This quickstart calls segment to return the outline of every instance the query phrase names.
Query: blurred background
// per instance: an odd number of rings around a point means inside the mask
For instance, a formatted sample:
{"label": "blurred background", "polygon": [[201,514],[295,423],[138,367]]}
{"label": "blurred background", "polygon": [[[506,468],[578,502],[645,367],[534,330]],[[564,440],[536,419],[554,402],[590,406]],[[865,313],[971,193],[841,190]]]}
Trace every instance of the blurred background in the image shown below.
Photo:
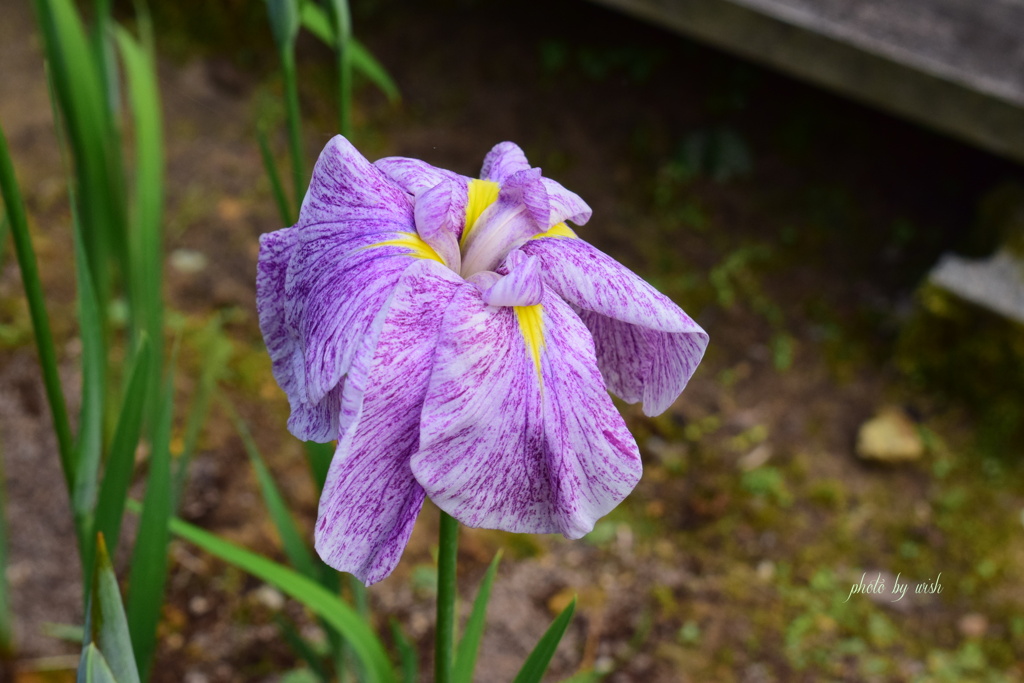
{"label": "blurred background", "polygon": [[[581,195],[595,211],[580,235],[636,271],[680,304],[712,337],[707,357],[679,402],[656,419],[621,404],[644,458],[645,475],[634,494],[581,541],[465,529],[460,550],[460,579],[474,587],[498,547],[506,552],[492,598],[479,681],[508,681],[549,621],[577,593],[579,611],[552,664],[552,681],[593,669],[613,681],[1014,681],[1024,678],[1024,492],[1020,457],[1024,436],[1024,340],[1021,319],[957,278],[996,253],[1018,253],[1024,240],[1024,175],[1012,125],[1013,94],[1000,98],[982,59],[968,65],[988,81],[949,76],[963,94],[936,87],[916,110],[909,94],[926,88],[900,68],[941,82],[935,55],[893,67],[891,85],[873,88],[885,76],[849,61],[868,48],[833,29],[858,17],[833,13],[822,26],[796,20],[774,43],[794,48],[780,57],[748,37],[775,30],[754,20],[736,35],[673,18],[669,2],[608,7],[581,1],[364,0],[352,3],[354,33],[394,78],[399,101],[361,80],[354,94],[353,141],[368,158],[410,155],[473,177],[494,143],[515,140],[544,173]],[[285,431],[288,404],[272,378],[253,306],[258,236],[281,227],[255,135],[266,128],[274,155],[286,157],[283,87],[264,4],[254,0],[153,4],[166,145],[165,289],[170,333],[180,338],[178,389],[185,396],[199,383],[209,321],[220,320],[225,346],[219,388],[248,423],[292,511],[310,531],[318,502],[299,443]],[[10,584],[22,681],[46,681],[79,652],[52,625],[80,622],[80,587],[68,570],[74,539],[15,260],[4,247],[0,264],[0,437],[6,481]],[[315,623],[274,589],[175,540],[153,681],[276,681],[298,661],[274,623],[282,612],[314,631]],[[76,332],[69,210],[38,38],[29,2],[5,0],[0,28],[0,113],[27,201],[66,384],[75,387]],[[227,413],[214,400],[188,472],[182,517],[264,554],[282,556],[248,458]],[[436,513],[429,506],[397,571],[368,592],[375,620],[398,619],[426,654],[432,634]],[[331,52],[305,31],[296,43],[308,168],[337,127]],[[885,581],[885,593],[850,595],[862,578]],[[818,42],[804,48],[799,33],[836,39],[838,57]],[[822,64],[833,60],[866,77],[859,83]],[[1019,273],[1011,268],[1003,281],[1019,297]],[[896,576],[910,588],[900,601],[890,593]],[[929,276],[940,262],[947,265],[945,287]],[[894,59],[884,44],[869,59]],[[174,426],[179,450],[186,426]]]}

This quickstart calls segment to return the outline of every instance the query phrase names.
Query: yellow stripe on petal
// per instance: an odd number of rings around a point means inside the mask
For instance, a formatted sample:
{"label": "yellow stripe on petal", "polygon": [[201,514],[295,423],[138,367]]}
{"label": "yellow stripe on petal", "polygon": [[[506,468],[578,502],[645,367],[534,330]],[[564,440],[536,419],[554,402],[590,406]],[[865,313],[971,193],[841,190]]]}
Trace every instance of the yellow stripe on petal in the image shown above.
{"label": "yellow stripe on petal", "polygon": [[475,226],[476,221],[484,211],[497,200],[500,188],[499,184],[492,181],[477,179],[472,179],[468,186],[465,226],[460,241],[460,246],[464,246],[469,235]]}
{"label": "yellow stripe on petal", "polygon": [[577,238],[577,236],[573,230],[572,231],[564,221],[553,226],[547,231],[533,235],[530,239],[537,239],[551,237],[558,237]]}
{"label": "yellow stripe on petal", "polygon": [[406,248],[410,250],[409,256],[417,258],[434,260],[444,265],[444,261],[435,251],[432,247],[428,244],[416,233],[408,233],[402,232],[398,238],[369,245],[364,248],[370,248],[386,246],[397,246]]}
{"label": "yellow stripe on petal", "polygon": [[542,303],[530,306],[517,306],[513,307],[528,351],[532,357],[538,377],[538,381],[542,381],[540,354],[545,345],[543,319],[542,315],[543,309]]}

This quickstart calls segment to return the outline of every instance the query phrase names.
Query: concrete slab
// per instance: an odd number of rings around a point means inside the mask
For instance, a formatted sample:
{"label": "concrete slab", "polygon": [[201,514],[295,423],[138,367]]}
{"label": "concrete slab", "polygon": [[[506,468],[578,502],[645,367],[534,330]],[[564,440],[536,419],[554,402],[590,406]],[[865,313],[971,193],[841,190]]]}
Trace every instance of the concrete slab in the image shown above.
{"label": "concrete slab", "polygon": [[954,136],[985,149],[1024,162],[1024,0],[738,0],[592,0],[648,20]]}

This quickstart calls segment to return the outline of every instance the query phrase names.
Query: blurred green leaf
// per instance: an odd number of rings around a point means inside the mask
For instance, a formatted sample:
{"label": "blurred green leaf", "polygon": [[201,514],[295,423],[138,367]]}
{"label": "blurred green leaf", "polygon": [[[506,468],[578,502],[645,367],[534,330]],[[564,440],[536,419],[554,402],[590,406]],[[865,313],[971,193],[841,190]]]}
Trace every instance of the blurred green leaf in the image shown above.
{"label": "blurred green leaf", "polygon": [[387,683],[396,680],[382,644],[364,620],[338,597],[315,582],[297,572],[235,545],[179,519],[170,519],[170,527],[173,533],[208,552],[272,585],[298,601],[315,614],[321,617],[345,636],[355,655],[363,664],[369,681]]}
{"label": "blurred green leaf", "polygon": [[69,493],[73,490],[74,474],[74,444],[57,365],[55,349],[36,261],[21,194],[16,179],[4,133],[0,128],[0,192],[2,192],[23,284],[35,333],[36,345],[44,380],[44,385],[58,443],[58,448],[66,485]]}
{"label": "blurred green leaf", "polygon": [[304,449],[309,467],[314,480],[317,486],[318,493],[322,492],[336,447],[334,443],[319,443],[307,440],[304,444]]}
{"label": "blurred green leaf", "polygon": [[201,368],[198,385],[194,394],[191,398],[185,424],[182,450],[175,463],[174,472],[174,503],[173,508],[177,510],[187,477],[187,471],[198,444],[199,437],[208,417],[210,403],[218,383],[227,367],[232,349],[231,341],[223,334],[222,320],[221,316],[214,316],[201,331],[199,344],[203,361]]}
{"label": "blurred green leaf", "polygon": [[[383,66],[356,38],[352,37],[348,42],[349,56],[352,68],[358,71],[381,90],[393,104],[400,99],[400,92],[396,84]],[[326,10],[313,2],[304,2],[301,9],[301,17],[302,25],[328,46],[334,47],[336,45],[334,28]]]}
{"label": "blurred green leaf", "polygon": [[107,460],[95,514],[94,533],[101,533],[113,546],[117,546],[125,504],[132,477],[136,451],[141,433],[144,402],[149,371],[149,360],[152,353],[148,340],[144,337],[130,365],[129,378]]}
{"label": "blurred green leaf", "polygon": [[257,131],[257,137],[265,170],[271,185],[271,189],[276,203],[281,221],[286,227],[294,224],[296,219],[293,215],[270,148],[266,133],[263,129]]}
{"label": "blurred green leaf", "polygon": [[320,574],[312,554],[303,540],[303,535],[299,532],[284,500],[252,437],[247,425],[238,415],[231,404],[225,399],[222,403],[234,424],[255,471],[261,492],[284,548],[285,553],[293,567],[310,579],[317,580]]}
{"label": "blurred green leaf", "polygon": [[316,674],[316,679],[325,683],[330,683],[331,679],[324,661],[324,655],[316,650],[299,632],[292,622],[279,614],[275,614],[274,618],[285,640],[293,651],[304,661],[308,664],[309,669],[299,670]]}
{"label": "blurred green leaf", "polygon": [[73,211],[75,267],[78,305],[79,333],[82,345],[81,364],[82,371],[81,404],[75,451],[75,476],[72,506],[82,550],[83,571],[87,572],[92,565],[93,554],[92,516],[97,505],[98,473],[102,455],[106,377],[106,348],[100,312],[75,213]]}
{"label": "blurred green leaf", "polygon": [[83,651],[77,674],[77,683],[121,683],[114,676],[109,665],[101,653],[94,644],[90,643]]}
{"label": "blurred green leaf", "polygon": [[390,625],[395,644],[399,654],[399,661],[402,674],[402,679],[403,683],[416,683],[418,680],[418,655],[415,648],[408,638],[397,620],[391,618]]}
{"label": "blurred green leaf", "polygon": [[173,373],[169,373],[162,392],[159,417],[153,433],[144,504],[132,558],[127,608],[128,621],[133,638],[136,661],[143,679],[147,679],[156,645],[157,625],[159,621],[168,569],[167,549],[169,540],[168,521],[173,513],[170,444],[174,399]]}
{"label": "blurred green leaf", "polygon": [[92,589],[90,593],[90,603],[86,623],[86,633],[89,640],[86,647],[95,646],[103,656],[115,680],[119,683],[139,683],[140,679],[133,655],[132,643],[117,581],[103,535],[98,533],[95,543],[96,550]]}
{"label": "blurred green leaf", "polygon": [[453,669],[453,683],[472,683],[479,647],[486,622],[486,611],[501,555],[499,550],[486,571],[475,599],[471,613],[456,651]]}
{"label": "blurred green leaf", "polygon": [[[117,27],[115,34],[127,77],[133,121],[135,159],[132,228],[129,232],[129,299],[132,310],[132,332],[136,341],[143,335],[148,335],[153,351],[149,358],[148,372],[155,377],[159,376],[163,361],[163,314],[162,281],[163,259],[162,230],[164,163],[160,101],[156,70],[151,55],[123,28]],[[155,422],[160,390],[158,381],[149,386],[145,400],[150,424]]]}
{"label": "blurred green leaf", "polygon": [[556,618],[538,642],[515,678],[513,683],[539,683],[543,676],[571,620],[576,604],[576,597],[569,604]]}

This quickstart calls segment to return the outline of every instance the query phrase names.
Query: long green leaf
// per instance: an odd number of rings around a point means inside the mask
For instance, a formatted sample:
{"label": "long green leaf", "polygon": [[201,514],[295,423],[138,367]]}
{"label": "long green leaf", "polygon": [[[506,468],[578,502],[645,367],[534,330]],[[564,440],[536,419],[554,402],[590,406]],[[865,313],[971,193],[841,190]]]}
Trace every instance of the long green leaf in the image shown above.
{"label": "long green leaf", "polygon": [[574,598],[552,623],[532,651],[512,683],[539,683],[543,676],[572,618],[577,600]]}
{"label": "long green leaf", "polygon": [[0,128],[0,186],[5,204],[33,327],[43,375],[45,391],[51,412],[58,444],[58,449],[68,491],[73,491],[74,473],[74,443],[58,370],[55,349],[33,247],[20,191],[17,184],[5,136]]}
{"label": "long green leaf", "polygon": [[108,455],[95,513],[95,533],[102,533],[112,546],[117,547],[125,504],[130,486],[137,448],[141,434],[144,402],[149,374],[149,357],[153,353],[148,341],[144,336],[130,366],[128,383]]}
{"label": "long green leaf", "polygon": [[221,539],[214,535],[178,519],[171,519],[170,526],[171,531],[185,540],[272,585],[301,603],[343,634],[356,656],[364,665],[368,680],[374,683],[387,683],[395,681],[395,675],[387,659],[384,648],[367,623],[339,598],[318,584],[295,571]]}
{"label": "long green leaf", "polygon": [[274,619],[290,648],[304,661],[309,665],[310,669],[322,683],[330,683],[331,679],[322,654],[317,652],[314,648],[299,632],[292,622],[279,614],[275,614]]}
{"label": "long green leaf", "polygon": [[395,644],[398,651],[403,683],[415,683],[418,679],[418,655],[415,648],[408,638],[397,620],[391,619],[390,625]]}
{"label": "long green leaf", "polygon": [[7,218],[6,213],[0,212],[0,265],[2,265],[5,256],[7,240],[6,239],[10,229],[9,219]]}
{"label": "long green leaf", "polygon": [[336,448],[334,443],[320,443],[309,441],[304,442],[304,450],[309,468],[312,476],[316,484],[318,493],[322,492],[334,453]]}
{"label": "long green leaf", "polygon": [[197,388],[190,400],[190,407],[186,418],[183,437],[183,448],[175,463],[174,480],[174,510],[178,509],[187,478],[188,467],[196,450],[202,430],[209,415],[209,407],[218,383],[226,369],[232,348],[231,343],[223,334],[221,316],[217,315],[210,320],[200,333],[199,345],[203,359]]}
{"label": "long green leaf", "polygon": [[256,474],[264,501],[267,506],[283,546],[285,553],[293,567],[310,579],[317,580],[320,573],[310,551],[306,545],[270,472],[266,465],[246,424],[237,414],[232,405],[225,399],[222,403],[229,414],[242,441]]}
{"label": "long green leaf", "polygon": [[265,131],[261,129],[257,133],[261,156],[271,187],[272,193],[276,203],[281,221],[286,227],[295,224],[295,219],[293,215],[273,157]]}
{"label": "long green leaf", "polygon": [[[349,56],[352,68],[358,71],[381,90],[393,104],[400,99],[400,91],[388,72],[356,38],[352,37],[348,42]],[[301,17],[302,25],[325,44],[332,47],[336,44],[334,28],[326,10],[314,2],[304,2],[301,9]]]}
{"label": "long green leaf", "polygon": [[101,310],[105,310],[109,299],[112,257],[119,256],[123,265],[126,261],[124,204],[122,193],[123,179],[116,125],[113,120],[101,70],[72,0],[34,0],[50,73],[74,154],[77,189],[75,196],[93,281]]}
{"label": "long green leaf", "polygon": [[95,564],[89,610],[87,616],[86,629],[89,645],[94,645],[99,649],[118,683],[139,683],[140,679],[133,655],[132,643],[116,577],[103,536],[99,534],[96,539]]}
{"label": "long green leaf", "polygon": [[152,437],[150,462],[143,509],[136,542],[132,557],[127,609],[128,621],[133,638],[135,657],[142,679],[147,680],[156,644],[156,632],[160,615],[168,569],[167,549],[169,540],[168,521],[173,513],[173,498],[169,447],[173,413],[173,373],[168,373],[161,399],[161,411]]}
{"label": "long green leaf", "polygon": [[[118,27],[115,33],[127,76],[135,135],[134,197],[132,228],[129,232],[129,299],[132,310],[132,332],[136,341],[143,335],[147,335],[153,348],[147,371],[154,377],[159,376],[163,361],[162,237],[163,187],[163,163],[162,122],[158,84],[152,56],[123,28]],[[147,393],[146,404],[150,423],[155,422],[158,407],[159,383],[153,381]]]}
{"label": "long green leaf", "polygon": [[488,568],[481,583],[462,637],[456,651],[453,672],[453,683],[472,683],[478,651],[485,625],[487,607],[501,555],[500,550],[494,558]]}
{"label": "long green leaf", "polygon": [[91,643],[84,648],[76,678],[77,683],[121,683],[115,677],[109,665],[98,648]]}
{"label": "long green leaf", "polygon": [[351,75],[351,49],[352,27],[351,17],[347,0],[328,0],[327,4],[335,35],[334,47],[337,60],[339,132],[347,138],[351,138],[351,103],[353,86]]}
{"label": "long green leaf", "polygon": [[73,211],[75,267],[78,305],[79,330],[82,347],[82,372],[81,405],[75,451],[75,477],[72,506],[81,540],[83,571],[90,571],[94,549],[93,514],[97,503],[98,475],[103,446],[104,406],[106,391],[106,347],[101,316],[77,218],[77,212]]}

